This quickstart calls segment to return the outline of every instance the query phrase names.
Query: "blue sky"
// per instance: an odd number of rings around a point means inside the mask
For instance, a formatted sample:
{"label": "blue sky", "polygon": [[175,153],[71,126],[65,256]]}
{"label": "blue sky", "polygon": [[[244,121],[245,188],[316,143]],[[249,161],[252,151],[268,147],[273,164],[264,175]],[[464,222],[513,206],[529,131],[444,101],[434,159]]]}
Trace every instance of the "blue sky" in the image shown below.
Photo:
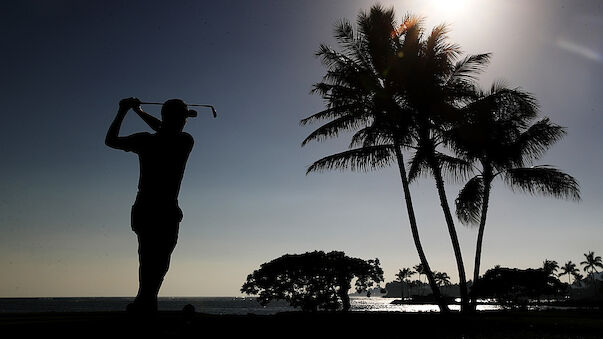
{"label": "blue sky", "polygon": [[[345,139],[299,146],[312,127],[301,127],[298,120],[322,109],[321,98],[309,94],[312,84],[319,81],[325,70],[314,54],[320,43],[333,44],[333,26],[343,18],[354,22],[359,11],[369,9],[373,1],[335,1],[178,1],[171,3],[155,1],[21,1],[0,4],[0,38],[4,47],[0,67],[2,114],[0,188],[0,296],[119,296],[136,294],[137,278],[136,239],[129,226],[129,210],[136,194],[138,163],[135,155],[106,148],[103,140],[121,98],[132,96],[155,102],[177,97],[192,103],[211,103],[218,109],[218,120],[200,109],[198,119],[191,119],[185,129],[196,138],[179,199],[184,213],[179,242],[161,294],[176,296],[238,295],[246,276],[262,263],[284,254],[315,250],[339,250],[364,259],[379,257],[389,281],[400,268],[418,264],[403,205],[400,181],[393,167],[370,173],[339,172],[305,175],[306,167],[321,156],[342,150],[348,144]],[[455,1],[455,7],[434,1],[381,1],[384,6],[394,6],[399,20],[406,11],[425,16],[427,29],[445,21],[451,25],[450,37],[468,53],[493,52],[493,62],[480,79],[485,87],[498,78],[535,94],[544,114],[569,132],[539,163],[558,166],[581,181],[583,201],[578,203],[514,194],[500,184],[495,185],[481,266],[537,267],[546,259],[580,262],[587,251],[603,252],[602,169],[603,52],[601,3],[596,1]],[[431,266],[456,278],[455,262],[432,180],[425,177],[412,185],[421,235]],[[467,271],[471,273],[476,230],[458,226]],[[147,130],[134,114],[126,117],[122,134]],[[451,202],[459,189],[458,183],[446,186]],[[147,111],[158,116],[159,106],[146,106]]]}

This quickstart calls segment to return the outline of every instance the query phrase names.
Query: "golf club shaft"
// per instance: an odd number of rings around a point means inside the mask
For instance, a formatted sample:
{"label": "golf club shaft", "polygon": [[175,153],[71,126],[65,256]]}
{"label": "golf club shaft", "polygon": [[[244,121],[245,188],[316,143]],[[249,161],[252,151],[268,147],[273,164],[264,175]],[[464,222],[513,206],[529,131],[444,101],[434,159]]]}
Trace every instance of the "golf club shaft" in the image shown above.
{"label": "golf club shaft", "polygon": [[[218,117],[217,116],[217,113],[214,107],[215,106],[204,104],[187,104],[187,106],[204,107],[206,107],[211,108],[214,118]],[[139,104],[146,104],[159,105],[163,105],[163,103],[151,102],[142,102]]]}

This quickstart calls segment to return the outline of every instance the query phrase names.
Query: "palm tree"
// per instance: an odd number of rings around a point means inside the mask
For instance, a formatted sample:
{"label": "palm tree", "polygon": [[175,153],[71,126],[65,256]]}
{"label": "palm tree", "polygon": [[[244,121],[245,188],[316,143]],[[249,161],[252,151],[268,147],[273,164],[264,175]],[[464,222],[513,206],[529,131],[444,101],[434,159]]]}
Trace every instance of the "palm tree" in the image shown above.
{"label": "palm tree", "polygon": [[424,268],[422,264],[420,263],[412,267],[419,276],[419,280],[421,280],[421,275],[425,274],[424,273]]}
{"label": "palm tree", "polygon": [[543,263],[543,270],[547,275],[548,276],[554,276],[557,274],[555,274],[559,268],[559,266],[557,262],[555,260],[551,260],[545,259],[545,260]]}
{"label": "palm tree", "polygon": [[575,264],[571,261],[567,261],[561,268],[560,267],[561,271],[559,274],[559,278],[563,275],[568,275],[568,284],[572,285],[571,284],[571,276],[577,277],[575,276],[580,273],[579,272],[579,271]]}
{"label": "palm tree", "polygon": [[[409,283],[408,278],[409,278],[416,273],[409,268],[403,268],[396,274],[397,282],[398,280],[401,284],[402,299],[404,299],[404,296],[403,289],[405,283],[409,287]],[[408,294],[410,298],[410,291]]]}
{"label": "palm tree", "polygon": [[442,286],[442,285],[446,286],[450,286],[451,285],[450,278],[446,272],[435,272],[434,274],[438,283],[438,286]]}
{"label": "palm tree", "polygon": [[404,18],[404,31],[395,31],[394,16],[393,9],[385,10],[379,6],[373,6],[369,13],[361,12],[358,18],[358,29],[356,33],[350,23],[344,20],[336,27],[335,37],[342,48],[341,53],[322,44],[317,54],[328,69],[323,81],[315,85],[312,92],[320,94],[326,102],[327,108],[301,121],[302,125],[327,120],[327,122],[314,131],[302,142],[302,146],[313,140],[321,141],[329,137],[336,137],[342,131],[355,131],[349,150],[325,157],[315,162],[307,169],[307,173],[318,171],[349,168],[353,170],[369,170],[386,166],[395,160],[398,166],[413,240],[434,296],[442,312],[447,312],[448,308],[441,295],[426,258],[420,239],[412,201],[402,148],[409,143],[413,130],[410,110],[400,98],[393,81],[395,60],[399,59],[399,52],[420,30],[419,20],[411,16]]}
{"label": "palm tree", "polygon": [[438,25],[424,39],[422,30],[413,36],[412,40],[407,38],[399,53],[404,56],[399,59],[400,66],[392,71],[397,71],[396,82],[398,92],[404,94],[405,104],[413,110],[413,136],[416,150],[412,158],[408,176],[411,181],[427,171],[435,180],[438,195],[453,248],[459,276],[459,283],[461,298],[461,310],[465,310],[468,303],[466,276],[459,242],[446,194],[443,176],[443,170],[455,170],[454,174],[462,174],[469,169],[466,162],[442,153],[439,148],[444,140],[444,132],[459,118],[458,110],[465,102],[474,97],[473,89],[476,85],[475,75],[482,71],[489,59],[489,54],[472,55],[459,60],[460,48],[456,45],[448,42],[446,25]]}
{"label": "palm tree", "polygon": [[576,272],[571,275],[574,277],[574,283],[578,282],[578,286],[582,286],[582,282],[584,278],[584,276],[578,272],[580,271],[576,269]]}
{"label": "palm tree", "polygon": [[584,254],[586,260],[581,262],[580,265],[584,266],[583,269],[586,273],[590,271],[589,275],[591,276],[593,287],[595,290],[595,295],[597,290],[596,283],[595,273],[598,273],[597,267],[603,269],[603,264],[601,256],[595,256],[594,251],[590,251]]}
{"label": "palm tree", "polygon": [[[413,265],[413,269],[418,273],[419,277],[419,282],[422,283],[417,286],[421,286],[423,282],[421,277],[424,273],[425,275],[425,270],[422,264],[420,263],[414,266]],[[422,296],[422,291],[423,289],[421,287],[421,294]]]}
{"label": "palm tree", "polygon": [[[473,282],[478,284],[483,239],[493,180],[501,176],[505,183],[515,190],[552,196],[558,198],[580,200],[579,185],[573,177],[549,166],[528,166],[541,157],[549,147],[561,138],[565,133],[563,128],[550,122],[547,117],[532,123],[538,112],[537,102],[532,95],[519,89],[512,89],[500,82],[495,82],[489,92],[476,91],[476,99],[462,109],[465,119],[448,132],[447,139],[448,144],[460,158],[477,165],[473,167],[479,173],[470,179],[460,191],[456,200],[456,215],[465,224],[479,224],[477,239]],[[474,308],[476,296],[472,296],[471,304]]]}

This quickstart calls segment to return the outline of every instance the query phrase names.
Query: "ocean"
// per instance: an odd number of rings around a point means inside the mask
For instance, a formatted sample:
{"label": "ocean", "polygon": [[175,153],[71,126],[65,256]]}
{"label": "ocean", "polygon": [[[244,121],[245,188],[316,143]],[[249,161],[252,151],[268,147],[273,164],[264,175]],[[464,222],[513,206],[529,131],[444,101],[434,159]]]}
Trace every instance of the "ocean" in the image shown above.
{"label": "ocean", "polygon": [[[128,303],[132,302],[133,298],[129,297],[83,297],[79,298],[0,298],[0,313],[47,312],[91,312],[124,311]],[[250,314],[265,315],[296,310],[283,301],[273,302],[263,308],[254,298],[248,297],[159,297],[159,311],[180,311],[185,305],[190,304],[194,306],[197,312],[212,314],[236,314],[241,315]],[[410,312],[438,312],[438,307],[434,305],[392,305],[393,298],[370,297],[351,297],[351,311]],[[499,309],[497,305],[479,305],[477,310],[494,310]],[[450,305],[451,310],[457,309],[459,305]]]}

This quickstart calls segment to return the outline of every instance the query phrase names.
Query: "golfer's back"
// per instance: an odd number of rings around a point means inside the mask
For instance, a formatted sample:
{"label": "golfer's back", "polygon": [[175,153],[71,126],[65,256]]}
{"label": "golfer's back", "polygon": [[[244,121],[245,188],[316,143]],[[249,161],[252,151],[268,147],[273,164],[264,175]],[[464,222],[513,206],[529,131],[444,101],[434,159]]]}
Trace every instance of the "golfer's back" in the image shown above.
{"label": "golfer's back", "polygon": [[139,133],[140,137],[132,151],[138,154],[140,165],[140,175],[138,187],[138,198],[152,200],[158,202],[177,201],[181,183],[184,173],[187,160],[193,145],[193,138],[187,133],[182,132],[173,134],[163,134],[159,132],[154,134],[146,133]]}

